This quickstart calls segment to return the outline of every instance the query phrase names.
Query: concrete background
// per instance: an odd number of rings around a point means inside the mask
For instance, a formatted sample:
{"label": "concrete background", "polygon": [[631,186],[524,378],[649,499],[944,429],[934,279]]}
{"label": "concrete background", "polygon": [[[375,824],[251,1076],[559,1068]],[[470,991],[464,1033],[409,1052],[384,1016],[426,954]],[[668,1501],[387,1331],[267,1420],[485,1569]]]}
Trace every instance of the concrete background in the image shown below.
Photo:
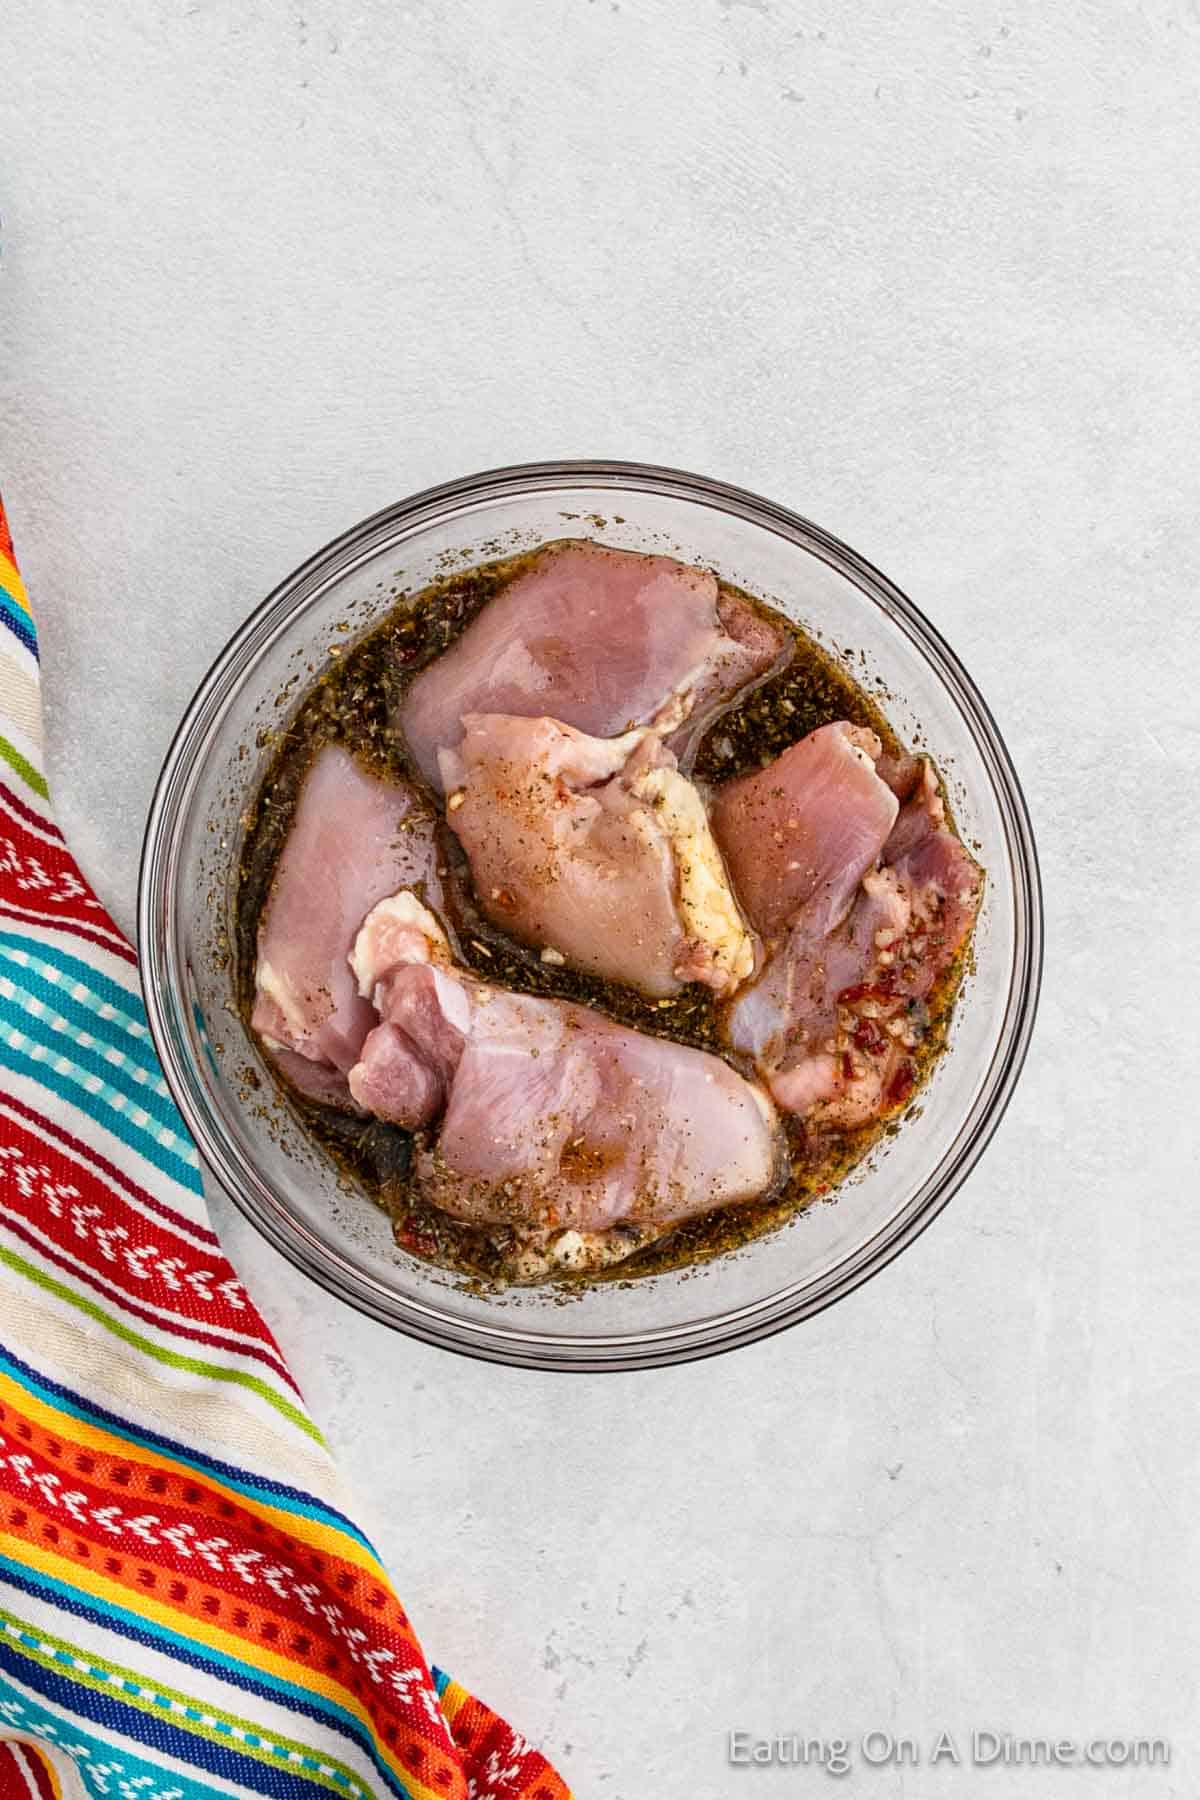
{"label": "concrete background", "polygon": [[[1194,0],[977,0],[910,7],[822,0],[436,0],[406,5],[328,0],[128,0],[116,7],[7,0],[0,18],[3,111],[0,474],[43,634],[52,776],[63,822],[104,897],[130,923],[142,816],[172,724],[225,634],[286,570],[346,524],[421,485],[484,465],[567,453],[662,459],[750,485],[824,522],[900,580],[952,640],[992,701],[1028,788],[1045,862],[1049,956],[1042,1020],[1024,1084],[986,1161],[938,1225],[881,1278],[814,1324],[716,1363],[640,1377],[566,1380],[471,1366],[389,1336],[306,1288],[217,1201],[216,1216],[346,1465],[429,1651],[544,1742],[584,1797],[663,1800],[817,1791],[828,1778],[727,1769],[725,1730],[961,1732],[1168,1735],[1172,1768],[1136,1774],[1007,1770],[985,1779],[1007,1800],[1200,1792],[1196,1403],[1200,1396],[1195,1007],[1198,823],[1197,197],[1200,12]],[[944,1767],[856,1772],[844,1788],[876,1800],[975,1794],[980,1775]]]}

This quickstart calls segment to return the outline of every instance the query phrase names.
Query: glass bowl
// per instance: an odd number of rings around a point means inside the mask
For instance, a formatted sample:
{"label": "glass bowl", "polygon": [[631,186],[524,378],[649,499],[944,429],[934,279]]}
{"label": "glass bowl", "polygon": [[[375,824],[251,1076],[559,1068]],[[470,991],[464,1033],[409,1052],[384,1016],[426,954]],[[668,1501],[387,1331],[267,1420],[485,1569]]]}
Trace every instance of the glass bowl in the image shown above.
{"label": "glass bowl", "polygon": [[[357,525],[309,560],[268,597],[221,652],[189,706],[168,753],[148,819],[140,876],[139,925],[146,1010],[168,1085],[209,1169],[268,1240],[322,1287],[379,1320],[429,1342],[485,1359],[549,1369],[600,1370],[655,1366],[724,1351],[805,1319],[866,1281],[929,1224],[973,1168],[1011,1097],[1032,1030],[1040,974],[1042,919],[1035,847],[1018,779],[988,708],[953,652],[907,598],[852,550],[790,511],[737,488],[671,469],[610,462],[561,462],[489,471],[425,491]],[[878,691],[900,737],[929,749],[949,785],[960,830],[988,872],[973,957],[944,1054],[911,1115],[834,1194],[776,1231],[703,1265],[635,1280],[575,1289],[512,1289],[492,1295],[395,1247],[384,1214],[353,1189],[305,1135],[275,1086],[234,1005],[231,922],[243,809],[271,754],[266,734],[278,726],[331,645],[363,630],[393,603],[451,569],[568,534],[700,562],[785,611]]]}

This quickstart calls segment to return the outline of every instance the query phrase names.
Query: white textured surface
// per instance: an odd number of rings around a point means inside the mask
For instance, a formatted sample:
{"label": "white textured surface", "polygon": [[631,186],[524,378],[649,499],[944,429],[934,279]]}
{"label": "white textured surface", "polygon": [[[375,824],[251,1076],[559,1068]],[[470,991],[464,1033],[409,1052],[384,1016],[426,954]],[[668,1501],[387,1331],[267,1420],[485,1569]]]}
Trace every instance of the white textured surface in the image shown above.
{"label": "white textured surface", "polygon": [[873,1285],[808,1327],[717,1363],[637,1378],[553,1379],[474,1367],[386,1335],[303,1286],[218,1203],[218,1217],[347,1466],[429,1648],[558,1755],[582,1796],[655,1800],[811,1790],[826,1778],[726,1770],[724,1728],[1164,1733],[1176,1742],[1172,1770],[1143,1774],[864,1770],[845,1785],[866,1796],[1005,1795],[1194,1795],[1200,1788],[1196,1121],[1197,727],[1197,171],[1200,19],[1194,0],[934,5],[768,0],[443,0],[435,3],[6,0],[0,20],[6,122],[0,472],[43,634],[54,784],[63,822],[117,916],[130,923],[142,816],[172,724],[223,637],[277,578],[341,527],[417,486],[488,464],[565,453],[673,461],[759,488],[835,529],[905,585],[955,643],[992,702],[1026,780],[1045,859],[1050,953],[1042,1020],[1024,1085],[986,1161],[937,1226]]}

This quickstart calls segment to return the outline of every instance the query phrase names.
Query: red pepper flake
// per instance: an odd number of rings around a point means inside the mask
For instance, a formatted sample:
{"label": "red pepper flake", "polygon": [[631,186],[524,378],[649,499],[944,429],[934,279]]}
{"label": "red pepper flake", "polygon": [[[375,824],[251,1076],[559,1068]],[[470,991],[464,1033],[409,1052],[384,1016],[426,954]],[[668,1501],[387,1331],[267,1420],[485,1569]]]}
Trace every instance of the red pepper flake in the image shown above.
{"label": "red pepper flake", "polygon": [[841,1060],[842,1075],[844,1080],[848,1082],[854,1078],[854,1069],[852,1059],[849,1052],[843,1052]]}
{"label": "red pepper flake", "polygon": [[431,1234],[422,1232],[409,1224],[397,1228],[395,1235],[396,1241],[400,1247],[415,1255],[428,1258],[434,1255],[438,1248],[437,1239]]}
{"label": "red pepper flake", "polygon": [[865,1053],[877,1055],[883,1052],[887,1046],[887,1041],[873,1021],[863,1017],[857,1024],[853,1033],[853,1041],[856,1047]]}

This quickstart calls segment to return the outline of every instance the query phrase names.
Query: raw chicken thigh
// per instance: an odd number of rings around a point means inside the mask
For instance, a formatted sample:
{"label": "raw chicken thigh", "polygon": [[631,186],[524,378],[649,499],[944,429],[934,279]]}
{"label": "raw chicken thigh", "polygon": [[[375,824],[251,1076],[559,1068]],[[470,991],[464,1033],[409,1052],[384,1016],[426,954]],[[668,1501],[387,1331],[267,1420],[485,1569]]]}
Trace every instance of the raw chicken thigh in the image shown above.
{"label": "raw chicken thigh", "polygon": [[763,1195],[781,1173],[783,1152],[774,1109],[765,1093],[714,1055],[628,1030],[586,1007],[500,990],[455,967],[437,919],[408,891],[384,900],[368,915],[354,947],[353,963],[362,996],[371,998],[381,1021],[368,1036],[348,1082],[358,1103],[378,1116],[414,1129],[441,1120],[435,1142],[417,1152],[415,1177],[425,1199],[469,1223],[509,1226],[526,1249],[525,1276],[545,1273],[548,1267],[591,1267],[614,1260],[689,1215]]}
{"label": "raw chicken thigh", "polygon": [[[905,1102],[915,1086],[916,1066],[911,1055],[929,1022],[926,1000],[965,942],[979,907],[981,872],[946,825],[944,807],[930,763],[920,766],[914,795],[898,813],[895,794],[872,770],[880,748],[874,736],[843,724],[822,728],[750,780],[804,826],[812,866],[821,875],[787,915],[782,891],[756,863],[752,837],[738,829],[742,811],[723,805],[725,789],[714,807],[714,827],[751,920],[765,932],[783,925],[760,978],[738,996],[725,1015],[730,1046],[753,1058],[779,1105],[814,1122],[842,1128],[859,1126]],[[832,801],[828,734],[840,734],[867,757],[867,779],[844,764]],[[796,753],[825,735],[827,741],[802,758]]]}
{"label": "raw chicken thigh", "polygon": [[341,747],[329,744],[318,752],[305,778],[259,926],[252,1025],[287,1078],[306,1096],[329,1105],[349,1105],[346,1072],[353,1066],[375,1018],[369,1003],[361,997],[347,959],[362,922],[375,903],[401,886],[420,882],[431,897],[438,897],[433,815],[409,785],[372,776]]}
{"label": "raw chicken thigh", "polygon": [[820,728],[789,748],[765,769],[726,783],[713,796],[713,827],[737,877],[739,894],[758,930],[776,936],[804,906],[824,931],[844,917],[862,876],[874,865],[898,815],[898,800],[875,772],[881,744],[875,734],[842,721]]}
{"label": "raw chicken thigh", "polygon": [[660,556],[614,549],[583,540],[562,540],[538,551],[524,571],[494,595],[453,645],[415,678],[399,710],[399,725],[422,775],[440,790],[439,751],[458,747],[466,715],[485,713],[552,717],[592,736],[614,737],[639,724],[657,725],[681,757],[690,752],[710,719],[740,691],[786,661],[788,641],[746,603],[721,590],[712,573]]}
{"label": "raw chicken thigh", "polygon": [[551,957],[661,999],[676,994],[687,980],[696,980],[730,993],[755,967],[755,944],[732,894],[700,797],[656,734],[644,727],[610,739],[593,738],[551,719],[468,713],[459,749],[440,751],[440,771],[448,794],[447,819],[467,854],[479,907],[494,924]]}

